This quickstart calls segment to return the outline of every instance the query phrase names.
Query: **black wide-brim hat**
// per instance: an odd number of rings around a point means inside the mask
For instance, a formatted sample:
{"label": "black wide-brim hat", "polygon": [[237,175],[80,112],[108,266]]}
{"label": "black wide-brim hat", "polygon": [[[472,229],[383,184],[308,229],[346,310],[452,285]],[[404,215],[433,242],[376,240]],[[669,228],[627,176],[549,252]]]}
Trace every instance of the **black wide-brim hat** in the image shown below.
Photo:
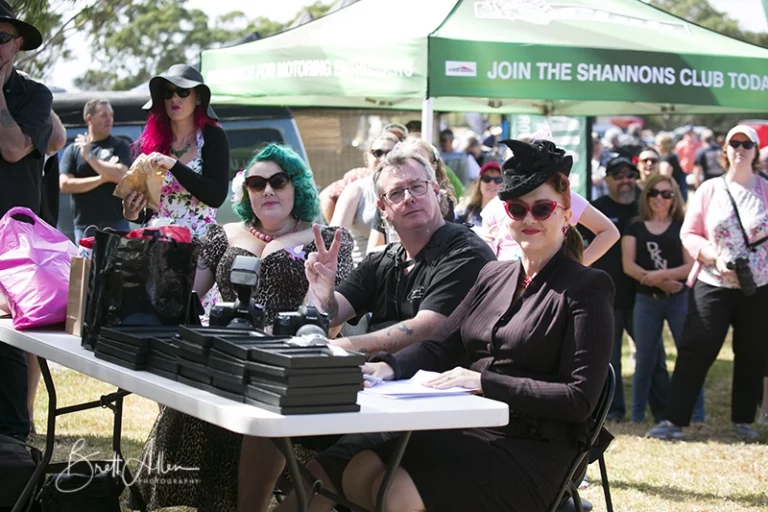
{"label": "black wide-brim hat", "polygon": [[42,36],[39,30],[32,25],[23,21],[17,19],[14,11],[5,0],[0,0],[0,22],[8,23],[13,25],[23,39],[23,44],[20,49],[24,52],[38,48],[42,43]]}
{"label": "black wide-brim hat", "polygon": [[208,86],[204,84],[202,76],[198,70],[191,66],[184,64],[175,64],[162,73],[150,79],[149,86],[151,99],[143,107],[144,111],[152,109],[153,105],[162,105],[164,100],[163,97],[165,82],[169,82],[179,88],[190,89],[197,89],[201,105],[206,111],[208,117],[217,121],[220,120],[210,104],[211,92]]}
{"label": "black wide-brim hat", "polygon": [[545,140],[535,140],[529,143],[513,139],[499,141],[512,150],[513,156],[507,159],[502,166],[503,187],[497,196],[503,201],[514,199],[529,193],[545,183],[558,172],[568,177],[574,161],[571,156],[566,156],[564,150],[556,146],[553,142]]}

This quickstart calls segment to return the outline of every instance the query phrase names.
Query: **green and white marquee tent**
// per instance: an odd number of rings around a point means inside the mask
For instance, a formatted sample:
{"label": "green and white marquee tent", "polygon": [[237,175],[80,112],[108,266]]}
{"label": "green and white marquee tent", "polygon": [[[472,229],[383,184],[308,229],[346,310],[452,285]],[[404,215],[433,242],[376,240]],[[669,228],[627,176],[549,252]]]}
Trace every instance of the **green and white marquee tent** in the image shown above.
{"label": "green and white marquee tent", "polygon": [[637,0],[360,0],[355,4],[297,28],[241,46],[202,52],[201,70],[217,102],[318,107],[387,108],[421,110],[423,119],[431,119],[432,110],[556,115],[601,115],[675,113],[742,113],[768,110],[768,50],[709,31]]}

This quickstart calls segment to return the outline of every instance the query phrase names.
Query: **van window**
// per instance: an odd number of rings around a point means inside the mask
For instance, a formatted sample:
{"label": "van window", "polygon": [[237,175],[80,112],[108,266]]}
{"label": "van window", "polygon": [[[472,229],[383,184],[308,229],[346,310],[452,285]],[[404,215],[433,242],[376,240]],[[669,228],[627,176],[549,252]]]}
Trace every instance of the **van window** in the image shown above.
{"label": "van window", "polygon": [[252,129],[234,130],[226,131],[230,149],[230,177],[233,177],[236,172],[245,168],[248,163],[255,154],[268,143],[283,143],[283,139],[282,135],[277,129]]}

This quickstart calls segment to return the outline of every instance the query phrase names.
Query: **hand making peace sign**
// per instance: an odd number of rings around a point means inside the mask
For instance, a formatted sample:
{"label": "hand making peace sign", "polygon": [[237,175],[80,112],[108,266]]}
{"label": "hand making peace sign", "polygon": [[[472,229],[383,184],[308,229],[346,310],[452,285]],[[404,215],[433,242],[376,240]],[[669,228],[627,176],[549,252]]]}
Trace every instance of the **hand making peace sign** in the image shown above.
{"label": "hand making peace sign", "polygon": [[341,244],[342,235],[341,230],[336,230],[330,248],[326,248],[321,232],[320,226],[315,224],[312,228],[317,251],[309,254],[305,262],[305,272],[309,285],[309,293],[324,306],[328,305],[328,300],[333,296],[338,263],[338,256]]}

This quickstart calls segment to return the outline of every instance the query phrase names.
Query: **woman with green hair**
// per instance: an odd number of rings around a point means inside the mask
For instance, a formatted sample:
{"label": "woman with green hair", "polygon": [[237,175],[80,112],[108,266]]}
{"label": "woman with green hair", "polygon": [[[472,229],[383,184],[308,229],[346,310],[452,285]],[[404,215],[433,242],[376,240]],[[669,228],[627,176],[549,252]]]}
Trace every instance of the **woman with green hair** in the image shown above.
{"label": "woman with green hair", "polygon": [[[224,301],[234,301],[237,296],[230,280],[230,271],[237,255],[258,256],[262,259],[260,283],[255,299],[265,307],[266,322],[270,326],[276,312],[294,311],[304,302],[308,289],[304,266],[305,259],[310,253],[317,251],[312,222],[319,216],[319,202],[312,173],[298,154],[287,146],[270,144],[258,153],[243,172],[233,180],[234,211],[242,221],[222,225],[211,224],[201,241],[202,247],[194,288],[202,297],[216,282]],[[258,457],[240,456],[242,436],[165,407],[160,413],[142,455],[158,460],[160,455],[168,467],[201,468],[191,483],[150,484],[144,487],[144,496],[150,498],[149,509],[173,506],[186,506],[211,511],[229,511],[236,510],[238,474],[247,476],[258,461]],[[341,240],[336,283],[340,283],[352,269],[352,238],[347,230],[336,227],[316,227],[328,248],[335,237]],[[231,462],[240,460],[240,466]]]}

